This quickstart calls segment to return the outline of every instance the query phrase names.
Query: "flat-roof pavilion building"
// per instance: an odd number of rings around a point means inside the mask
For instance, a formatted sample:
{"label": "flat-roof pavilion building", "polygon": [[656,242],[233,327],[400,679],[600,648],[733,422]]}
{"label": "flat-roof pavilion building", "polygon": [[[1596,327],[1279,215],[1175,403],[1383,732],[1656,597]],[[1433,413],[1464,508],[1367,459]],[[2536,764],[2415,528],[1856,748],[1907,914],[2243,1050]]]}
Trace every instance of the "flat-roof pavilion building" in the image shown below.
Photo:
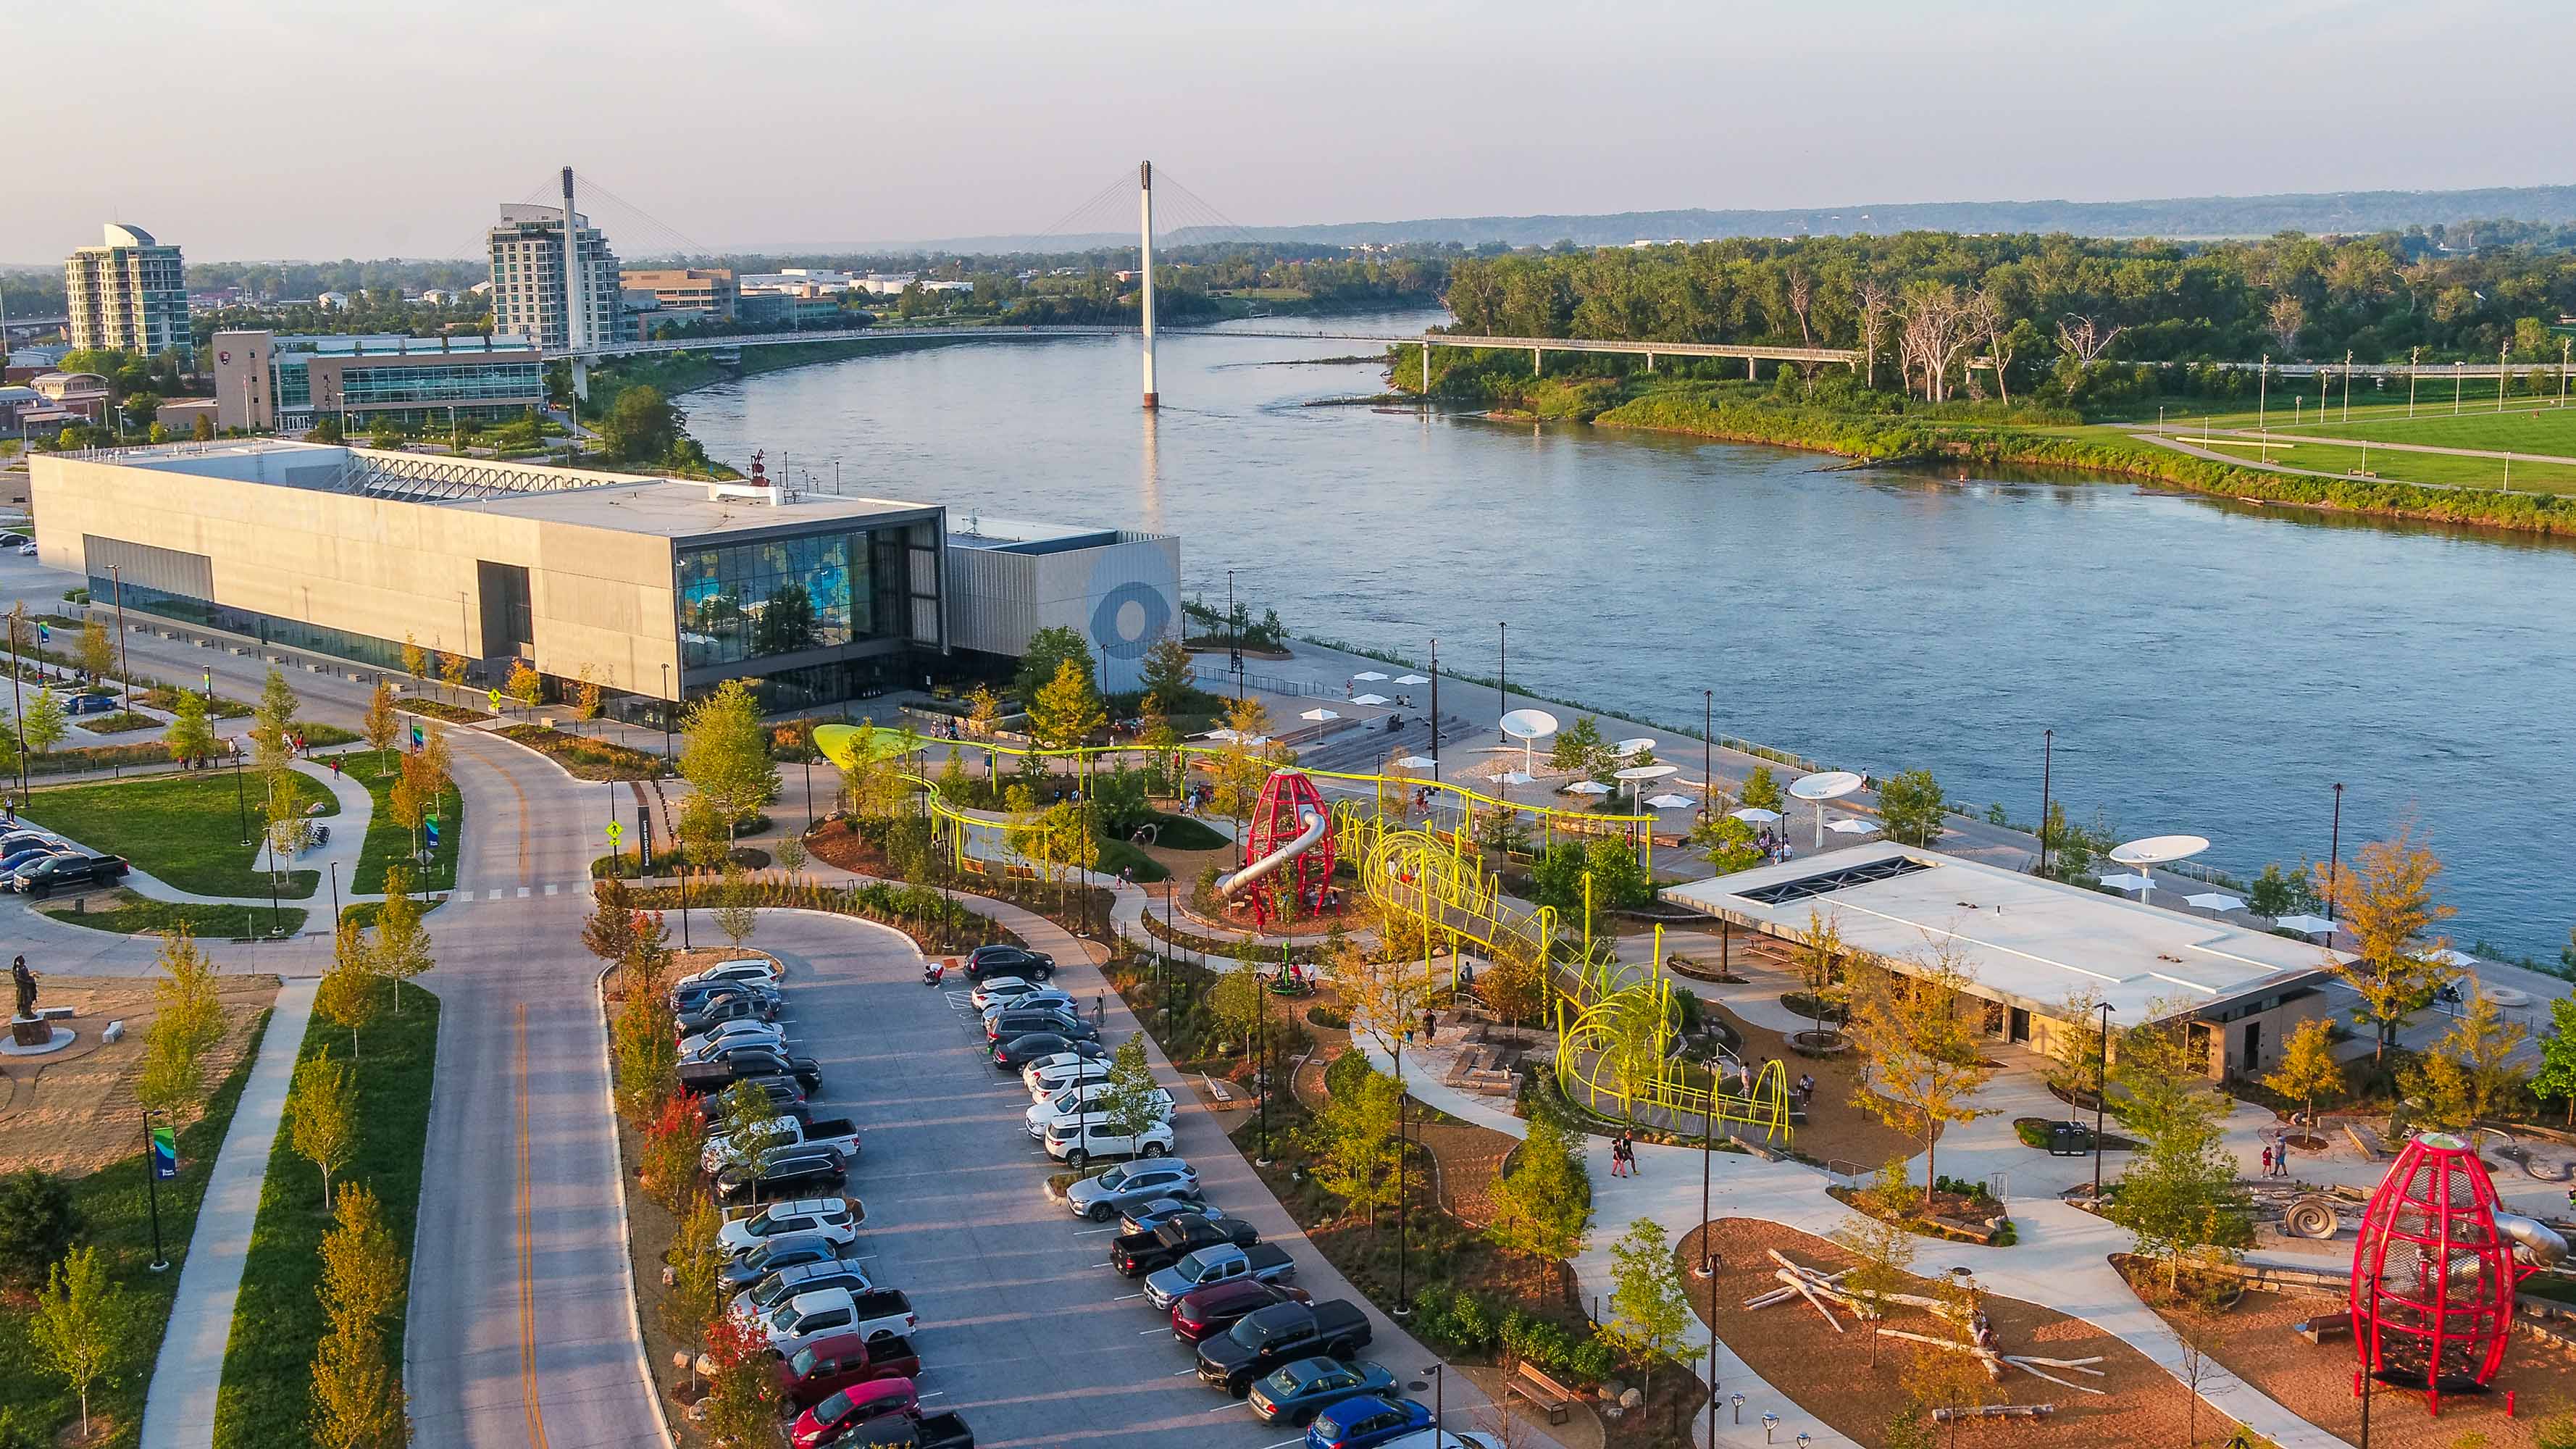
{"label": "flat-roof pavilion building", "polygon": [[1801,941],[1817,916],[1837,930],[1846,948],[1899,972],[1946,955],[1971,977],[1966,992],[1986,1003],[1985,1030],[2000,1039],[2048,1051],[2072,998],[2089,993],[2113,1008],[2113,1028],[2186,1017],[2215,1078],[2255,1076],[2273,1065],[2291,1028],[2330,1009],[2320,988],[2334,959],[2317,946],[2226,921],[2179,912],[1923,848],[1879,842],[1666,888],[1661,897],[1769,937]]}

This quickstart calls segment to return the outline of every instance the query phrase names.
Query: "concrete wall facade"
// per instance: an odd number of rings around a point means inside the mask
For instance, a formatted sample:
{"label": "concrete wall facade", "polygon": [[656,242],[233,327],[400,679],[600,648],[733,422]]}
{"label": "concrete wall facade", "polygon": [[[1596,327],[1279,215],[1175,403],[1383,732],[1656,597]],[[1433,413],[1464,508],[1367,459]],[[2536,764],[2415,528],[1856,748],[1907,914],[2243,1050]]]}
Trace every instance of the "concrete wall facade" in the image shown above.
{"label": "concrete wall facade", "polygon": [[[199,472],[186,457],[158,459],[151,469],[44,454],[32,461],[32,498],[44,564],[87,574],[86,534],[205,556],[210,561],[217,604],[478,658],[482,650],[478,559],[528,569],[536,669],[566,679],[587,668],[602,687],[659,696],[664,665],[678,676],[671,542],[663,537],[477,510],[470,504],[424,505],[284,484],[317,481],[310,470],[336,470],[337,451],[297,449],[205,460]],[[184,505],[173,506],[173,489],[185,490]]]}
{"label": "concrete wall facade", "polygon": [[1140,689],[1144,653],[1156,640],[1179,633],[1179,540],[1176,536],[1121,533],[1117,543],[1044,552],[949,546],[947,574],[951,646],[1014,657],[1025,652],[1030,637],[1041,628],[1070,627],[1083,637],[1100,660],[1108,692]]}

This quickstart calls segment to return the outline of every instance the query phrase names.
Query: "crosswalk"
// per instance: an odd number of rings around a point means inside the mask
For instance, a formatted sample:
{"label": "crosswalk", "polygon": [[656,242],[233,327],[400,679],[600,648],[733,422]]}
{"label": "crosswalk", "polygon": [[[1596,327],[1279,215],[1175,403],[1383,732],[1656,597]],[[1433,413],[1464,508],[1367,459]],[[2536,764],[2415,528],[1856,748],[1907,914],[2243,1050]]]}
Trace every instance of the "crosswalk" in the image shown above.
{"label": "crosswalk", "polygon": [[588,895],[590,884],[586,881],[579,881],[487,887],[459,886],[448,895],[452,904],[460,904],[558,896],[563,894]]}

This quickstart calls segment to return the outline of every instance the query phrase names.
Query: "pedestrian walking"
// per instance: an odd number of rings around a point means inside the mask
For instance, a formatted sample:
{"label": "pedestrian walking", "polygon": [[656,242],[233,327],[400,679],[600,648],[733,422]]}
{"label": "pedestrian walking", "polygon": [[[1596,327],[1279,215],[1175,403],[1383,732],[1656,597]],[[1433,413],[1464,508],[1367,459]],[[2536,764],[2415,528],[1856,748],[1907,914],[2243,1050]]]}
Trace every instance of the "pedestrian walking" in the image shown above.
{"label": "pedestrian walking", "polygon": [[1610,1144],[1611,1172],[1612,1177],[1624,1176],[1625,1161],[1624,1145],[1620,1139],[1614,1138]]}
{"label": "pedestrian walking", "polygon": [[2273,1174],[2274,1150],[2270,1145],[2266,1145],[2261,1151],[2261,1161],[2262,1175],[2268,1177]]}
{"label": "pedestrian walking", "polygon": [[1105,993],[1096,993],[1093,1011],[1093,1021],[1096,1028],[1105,1024]]}
{"label": "pedestrian walking", "polygon": [[1436,1027],[1436,1013],[1427,1009],[1423,1014],[1423,1034],[1426,1045],[1433,1040]]}
{"label": "pedestrian walking", "polygon": [[333,756],[328,759],[329,766],[335,779],[340,778],[343,772],[340,756]]}

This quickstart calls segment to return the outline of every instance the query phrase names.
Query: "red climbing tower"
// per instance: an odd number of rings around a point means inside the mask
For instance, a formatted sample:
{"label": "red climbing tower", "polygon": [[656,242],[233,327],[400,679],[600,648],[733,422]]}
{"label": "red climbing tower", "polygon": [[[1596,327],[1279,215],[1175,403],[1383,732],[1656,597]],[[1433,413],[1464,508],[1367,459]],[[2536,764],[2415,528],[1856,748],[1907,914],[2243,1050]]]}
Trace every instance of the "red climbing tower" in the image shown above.
{"label": "red climbing tower", "polygon": [[2408,1144],[2368,1203],[2353,1260],[2351,1314],[2362,1368],[2387,1384],[2423,1389],[2436,1414],[2441,1392],[2478,1391],[2493,1376],[2507,1347],[2518,1276],[2511,1240],[2498,1228],[2496,1191],[2476,1154],[2456,1137],[2427,1133]]}
{"label": "red climbing tower", "polygon": [[[1256,925],[1266,926],[1273,916],[1287,914],[1287,904],[1292,898],[1300,912],[1321,911],[1336,863],[1335,838],[1330,813],[1310,777],[1301,771],[1277,770],[1270,775],[1255,806],[1243,842],[1243,868],[1236,876],[1244,882]],[[1311,831],[1321,827],[1317,836],[1300,847]]]}

